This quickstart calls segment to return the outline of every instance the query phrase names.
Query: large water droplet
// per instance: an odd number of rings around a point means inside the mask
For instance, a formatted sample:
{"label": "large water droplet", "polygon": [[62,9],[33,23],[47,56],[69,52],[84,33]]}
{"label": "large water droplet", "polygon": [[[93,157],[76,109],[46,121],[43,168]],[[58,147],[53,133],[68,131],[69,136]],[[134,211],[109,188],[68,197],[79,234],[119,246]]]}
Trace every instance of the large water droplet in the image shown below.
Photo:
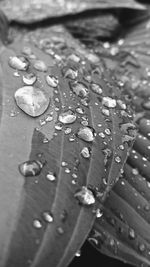
{"label": "large water droplet", "polygon": [[24,162],[19,165],[19,170],[21,174],[25,177],[34,176],[39,175],[42,169],[43,165],[41,162],[33,160],[29,160],[29,161]]}
{"label": "large water droplet", "polygon": [[79,128],[79,129],[77,133],[77,136],[81,139],[87,142],[92,142],[94,139],[96,135],[95,130],[91,127],[83,127]]}
{"label": "large water droplet", "polygon": [[25,86],[21,88],[20,88],[16,91],[14,96],[17,104],[19,107],[21,109],[26,113],[31,116],[34,117],[38,116],[44,113],[48,107],[49,105],[50,99],[48,95],[44,90],[39,90],[41,89],[30,86]]}
{"label": "large water droplet", "polygon": [[85,158],[90,158],[91,154],[91,152],[90,148],[86,147],[84,147],[81,151],[81,156]]}
{"label": "large water droplet", "polygon": [[94,204],[95,202],[95,198],[92,191],[85,186],[82,186],[81,190],[79,191],[74,195],[77,200],[78,200],[80,204],[89,206],[90,205]]}
{"label": "large water droplet", "polygon": [[22,80],[23,78],[23,82],[27,85],[32,85],[36,82],[37,78],[35,74],[33,73],[25,73],[27,74],[23,75]]}
{"label": "large water droplet", "polygon": [[9,66],[17,70],[27,70],[27,69],[29,65],[29,63],[25,57],[21,56],[12,56],[14,57],[10,57],[8,63],[9,61]]}
{"label": "large water droplet", "polygon": [[45,61],[38,60],[34,60],[34,62],[33,67],[37,70],[42,72],[46,72],[47,71],[47,67],[45,63],[43,62]]}
{"label": "large water droplet", "polygon": [[82,98],[83,98],[87,97],[89,93],[88,89],[83,83],[77,82],[70,82],[70,87],[73,92],[78,96]]}
{"label": "large water droplet", "polygon": [[76,114],[71,110],[67,110],[69,111],[66,111],[60,114],[58,118],[59,121],[64,124],[73,124],[71,123],[75,122],[76,118]]}
{"label": "large water droplet", "polygon": [[47,75],[46,78],[46,80],[49,86],[50,85],[51,87],[55,87],[54,88],[58,86],[59,81],[57,77],[51,75]]}
{"label": "large water droplet", "polygon": [[102,102],[103,105],[109,108],[115,108],[116,106],[116,100],[112,98],[108,97],[103,97]]}
{"label": "large water droplet", "polygon": [[92,91],[96,93],[97,94],[101,95],[102,93],[103,92],[101,87],[99,87],[101,86],[95,83],[92,83],[90,87]]}

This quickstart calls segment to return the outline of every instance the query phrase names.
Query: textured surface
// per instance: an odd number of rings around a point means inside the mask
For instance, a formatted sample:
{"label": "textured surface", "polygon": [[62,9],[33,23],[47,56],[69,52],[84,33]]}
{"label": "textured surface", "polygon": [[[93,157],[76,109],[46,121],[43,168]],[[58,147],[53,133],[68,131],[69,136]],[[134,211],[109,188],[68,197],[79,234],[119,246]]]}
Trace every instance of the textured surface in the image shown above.
{"label": "textured surface", "polygon": [[73,1],[69,0],[62,1],[62,0],[53,1],[47,0],[34,0],[36,1],[30,0],[22,1],[16,0],[10,1],[12,0],[4,0],[0,3],[0,7],[2,11],[6,14],[10,21],[11,20],[15,20],[21,22],[27,23],[40,20],[51,17],[63,16],[65,15],[78,13],[83,11],[92,9],[119,8],[123,7],[124,8],[130,8],[144,10],[146,6],[139,4],[133,0],[129,0],[125,2],[123,0],[122,2],[118,0],[116,1],[109,0],[105,1],[101,0],[102,1],[92,0],[94,1],[86,0],[82,1],[82,2],[78,0]]}

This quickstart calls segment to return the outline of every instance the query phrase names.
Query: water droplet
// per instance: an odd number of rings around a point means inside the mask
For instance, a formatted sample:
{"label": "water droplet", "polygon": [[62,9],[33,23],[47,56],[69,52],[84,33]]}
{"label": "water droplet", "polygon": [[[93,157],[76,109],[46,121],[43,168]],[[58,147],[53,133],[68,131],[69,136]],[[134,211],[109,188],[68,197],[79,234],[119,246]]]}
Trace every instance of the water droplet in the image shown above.
{"label": "water droplet", "polygon": [[19,111],[13,110],[10,112],[10,117],[16,117],[19,113]]}
{"label": "water droplet", "polygon": [[64,235],[64,231],[62,227],[58,227],[57,230],[58,233],[62,235],[63,233]]}
{"label": "water droplet", "polygon": [[38,60],[34,60],[34,62],[33,67],[37,70],[42,72],[46,72],[47,71],[47,67],[45,63],[43,62],[45,61]]}
{"label": "water droplet", "polygon": [[43,217],[45,221],[49,223],[53,222],[53,220],[54,220],[52,215],[49,211],[45,211],[43,214]]}
{"label": "water droplet", "polygon": [[23,75],[22,80],[23,78],[23,82],[27,85],[32,85],[36,82],[37,78],[35,74],[33,73],[25,73],[27,74]]}
{"label": "water droplet", "polygon": [[80,57],[74,54],[72,54],[68,56],[68,59],[73,61],[77,63],[80,61]]}
{"label": "water droplet", "polygon": [[111,130],[107,128],[105,130],[105,134],[110,135],[111,135]]}
{"label": "water droplet", "polygon": [[71,123],[75,122],[76,118],[76,114],[71,110],[67,110],[69,111],[66,111],[60,114],[58,118],[59,121],[64,124],[73,124]]}
{"label": "water droplet", "polygon": [[50,100],[48,94],[43,90],[39,90],[41,89],[30,86],[25,86],[21,88],[20,88],[16,91],[14,96],[17,104],[19,107],[21,109],[26,113],[31,116],[34,117],[38,116],[44,113],[48,107],[49,105]]}
{"label": "water droplet", "polygon": [[77,109],[76,107],[76,112],[80,114],[84,114],[84,109],[80,107],[78,107]]}
{"label": "water droplet", "polygon": [[138,175],[139,173],[138,169],[134,168],[132,170],[132,174],[134,175]]}
{"label": "water droplet", "polygon": [[71,69],[73,68],[69,68],[69,70],[68,68],[64,74],[65,79],[66,78],[71,78],[69,79],[75,80],[76,79],[78,75],[78,71],[76,70]]}
{"label": "water droplet", "polygon": [[84,98],[88,96],[89,92],[87,87],[82,83],[78,82],[73,82],[75,83],[71,82],[70,83],[70,87],[73,92],[78,96],[82,98]]}
{"label": "water droplet", "polygon": [[20,77],[20,73],[17,71],[16,71],[12,74],[16,77]]}
{"label": "water droplet", "polygon": [[102,102],[103,105],[109,108],[115,108],[116,106],[116,100],[112,98],[108,97],[103,97]]}
{"label": "water droplet", "polygon": [[40,221],[36,219],[36,220],[33,221],[33,226],[38,229],[39,229],[43,226],[42,225]]}
{"label": "water droplet", "polygon": [[66,128],[64,132],[65,132],[66,135],[70,134],[72,130],[71,128]]}
{"label": "water droplet", "polygon": [[81,256],[81,252],[82,251],[78,250],[75,255],[76,257],[80,257]]}
{"label": "water droplet", "polygon": [[82,106],[83,105],[86,107],[88,107],[89,103],[89,99],[88,98],[85,98],[81,99]]}
{"label": "water droplet", "polygon": [[115,157],[115,162],[120,163],[121,162],[121,158],[118,156]]}
{"label": "water droplet", "polygon": [[49,171],[46,176],[46,177],[49,181],[53,181],[52,182],[56,180],[56,177],[54,173]]}
{"label": "water droplet", "polygon": [[21,174],[25,177],[34,176],[39,175],[42,169],[43,165],[41,162],[33,160],[29,160],[29,161],[24,162],[19,165],[19,170]]}
{"label": "water droplet", "polygon": [[90,158],[91,154],[91,152],[90,148],[86,147],[84,147],[81,151],[81,156],[84,158]]}
{"label": "water droplet", "polygon": [[66,210],[62,210],[64,211],[60,214],[60,218],[62,222],[65,222],[67,218],[68,214]]}
{"label": "water droplet", "polygon": [[96,212],[96,218],[101,218],[103,216],[103,212],[99,209],[97,209]]}
{"label": "water droplet", "polygon": [[55,128],[57,131],[61,131],[63,126],[61,126],[63,125],[59,122],[55,124]]}
{"label": "water droplet", "polygon": [[130,228],[129,229],[128,234],[130,239],[135,239],[135,235],[136,237],[134,229]]}
{"label": "water droplet", "polygon": [[125,103],[121,100],[117,100],[117,102],[121,109],[126,110],[126,108],[127,108]]}
{"label": "water droplet", "polygon": [[125,149],[124,145],[120,144],[122,145],[119,145],[119,149],[123,151]]}
{"label": "water droplet", "polygon": [[61,164],[62,167],[65,167],[69,164],[67,162],[63,161]]}
{"label": "water droplet", "polygon": [[101,95],[102,93],[103,92],[101,87],[99,87],[101,86],[95,83],[92,83],[90,87],[92,91],[96,93],[97,94]]}
{"label": "water droplet", "polygon": [[48,138],[44,138],[43,141],[43,143],[48,143],[49,141],[49,139]]}
{"label": "water droplet", "polygon": [[17,70],[27,70],[27,69],[29,65],[29,63],[25,57],[21,56],[12,56],[14,57],[10,57],[8,62],[10,67],[11,67]]}
{"label": "water droplet", "polygon": [[71,171],[69,168],[66,168],[65,171],[65,173],[69,174]]}
{"label": "water droplet", "polygon": [[109,116],[110,115],[110,111],[108,109],[104,108],[102,108],[102,114],[106,116]]}
{"label": "water droplet", "polygon": [[79,128],[79,129],[77,133],[77,137],[78,137],[83,140],[87,142],[92,142],[94,139],[96,135],[95,130],[91,127],[83,127]]}
{"label": "water droplet", "polygon": [[144,244],[139,244],[139,247],[138,245],[140,252],[144,252],[146,248]]}
{"label": "water droplet", "polygon": [[85,186],[82,186],[81,190],[77,192],[74,196],[76,197],[80,204],[88,206],[94,204],[95,202],[95,198],[92,191]]}
{"label": "water droplet", "polygon": [[145,205],[144,208],[145,211],[149,211],[150,210],[150,206],[149,205]]}
{"label": "water droplet", "polygon": [[54,76],[50,75],[47,75],[46,78],[46,80],[49,86],[50,85],[51,87],[55,87],[54,88],[58,86],[59,82],[58,78]]}

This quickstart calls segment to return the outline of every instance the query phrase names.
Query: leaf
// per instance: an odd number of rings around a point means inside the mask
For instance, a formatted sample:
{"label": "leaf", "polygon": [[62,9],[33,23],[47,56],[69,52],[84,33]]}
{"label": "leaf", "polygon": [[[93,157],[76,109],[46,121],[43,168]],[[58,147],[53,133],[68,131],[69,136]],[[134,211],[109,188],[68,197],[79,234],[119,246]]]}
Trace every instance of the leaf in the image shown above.
{"label": "leaf", "polygon": [[102,12],[94,10],[94,13],[90,12],[90,14],[82,15],[82,19],[79,15],[79,17],[71,18],[71,20],[66,22],[65,25],[67,28],[75,38],[77,38],[89,47],[93,48],[93,43],[95,46],[97,42],[99,44],[100,39],[101,40],[109,40],[113,38],[114,39],[121,29],[121,26],[119,21],[117,17],[107,12],[102,11]]}
{"label": "leaf", "polygon": [[[107,193],[115,182],[126,159],[127,153],[135,134],[135,129],[132,120],[132,114],[122,95],[110,73],[106,71],[98,57],[90,51],[86,50],[67,33],[61,26],[44,29],[42,28],[16,37],[15,41],[7,47],[3,47],[1,51],[1,116],[0,133],[1,153],[0,206],[1,211],[0,222],[0,248],[1,253],[0,266],[48,266],[67,266],[83,243],[87,236],[93,224],[97,210],[97,198],[104,200]],[[50,103],[48,108],[45,112],[40,110],[41,114],[37,114],[32,104],[39,106],[39,99],[35,92],[38,87],[37,93],[43,90],[50,98]],[[23,84],[27,79],[30,84],[30,89],[27,96],[23,95],[19,102],[14,100],[14,94]],[[90,155],[89,159],[82,151],[86,146],[89,150]],[[122,143],[122,135],[129,137],[129,142]],[[36,82],[31,85],[31,78],[37,76]],[[27,108],[33,108],[33,112],[29,113]],[[21,105],[26,104],[26,109]]]}
{"label": "leaf", "polygon": [[[131,104],[136,112],[135,119],[138,124],[139,131],[137,135],[136,140],[130,153],[124,168],[124,173],[121,178],[116,184],[105,202],[103,216],[95,221],[95,225],[91,234],[90,241],[103,253],[109,256],[122,260],[135,266],[150,266],[150,245],[149,232],[150,208],[149,204],[150,198],[150,134],[149,112],[150,108],[149,103],[149,65],[150,59],[148,50],[149,38],[149,21],[145,21],[130,29],[130,33],[127,33],[126,38],[122,43],[120,47],[116,45],[118,49],[116,55],[111,58],[112,63],[111,65],[116,77],[120,78],[120,83],[126,92],[126,86],[130,86],[130,90],[127,90],[128,94],[131,99]],[[110,52],[113,47],[110,46]],[[105,63],[108,64],[107,58]]]}
{"label": "leaf", "polygon": [[134,9],[145,10],[146,8],[144,5],[140,4],[133,0],[129,0],[122,4],[119,0],[115,1],[105,0],[104,2],[103,0],[99,1],[96,0],[91,2],[90,0],[85,0],[81,2],[81,1],[77,0],[73,2],[71,0],[61,1],[56,1],[56,2],[48,0],[41,0],[35,1],[33,2],[29,0],[25,2],[21,2],[18,0],[14,0],[12,1],[8,0],[4,0],[4,1],[0,3],[0,7],[2,11],[6,14],[10,21],[15,20],[20,22],[29,23],[35,21],[39,21],[49,17],[64,16],[62,15],[73,14],[78,13],[83,11],[92,9],[123,8],[129,8]]}

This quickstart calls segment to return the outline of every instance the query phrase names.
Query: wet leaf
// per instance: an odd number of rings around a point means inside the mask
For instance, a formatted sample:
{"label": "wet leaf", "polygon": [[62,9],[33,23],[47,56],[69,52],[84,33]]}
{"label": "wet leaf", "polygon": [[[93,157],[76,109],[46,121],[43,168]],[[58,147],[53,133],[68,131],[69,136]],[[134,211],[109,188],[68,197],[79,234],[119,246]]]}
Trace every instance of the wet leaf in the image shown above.
{"label": "wet leaf", "polygon": [[91,2],[90,0],[85,0],[81,2],[77,0],[73,2],[71,0],[61,1],[56,1],[56,2],[48,0],[40,0],[32,2],[28,0],[25,2],[21,2],[18,0],[9,1],[11,0],[5,0],[0,3],[0,7],[1,9],[6,15],[9,19],[10,20],[15,20],[21,22],[27,23],[41,20],[45,18],[52,17],[61,16],[69,14],[73,14],[92,9],[123,8],[139,9],[142,10],[146,9],[145,5],[140,4],[133,0],[129,0],[125,2],[120,2],[119,0],[115,1],[109,0],[105,1],[101,0],[102,1],[95,0]]}
{"label": "wet leaf", "polygon": [[[103,253],[111,257],[113,257],[126,262],[135,266],[150,266],[150,242],[149,238],[150,208],[149,204],[150,198],[150,136],[149,89],[149,65],[150,61],[149,52],[149,21],[145,21],[133,27],[126,34],[126,38],[115,45],[110,45],[108,49],[111,55],[112,48],[115,47],[117,52],[115,56],[113,54],[111,60],[115,75],[120,79],[119,83],[124,89],[126,92],[126,86],[130,86],[130,90],[128,90],[128,96],[135,111],[135,120],[138,125],[139,131],[137,135],[136,140],[130,153],[124,168],[124,172],[121,178],[114,187],[105,203],[102,218],[96,220],[93,230],[90,237],[90,241]],[[110,61],[106,59],[106,65]]]}
{"label": "wet leaf", "polygon": [[[0,201],[1,210],[0,223],[0,250],[2,254],[0,261],[0,266],[33,266],[67,266],[83,243],[92,227],[96,214],[100,214],[97,209],[98,199],[104,200],[107,193],[118,178],[135,135],[135,128],[132,122],[132,113],[121,92],[111,74],[104,68],[103,64],[95,54],[83,47],[70,36],[61,26],[44,29],[40,29],[17,37],[13,43],[3,50],[1,54],[1,122],[0,126],[1,158]],[[9,58],[20,57],[26,57],[27,67],[22,69],[10,65]],[[30,93],[18,103],[14,97],[18,88],[29,88]],[[48,106],[41,111],[41,103],[37,102],[39,91],[44,92],[44,96],[50,99]],[[34,88],[30,85],[24,86],[24,77],[34,72]],[[65,77],[66,69],[75,69],[78,75],[72,81],[72,76]],[[103,89],[95,92],[92,88],[99,87]],[[123,140],[122,136],[129,136],[129,140]],[[38,107],[38,113],[35,117],[35,107]],[[91,77],[91,82],[87,81],[87,76]],[[25,112],[32,108],[33,112]],[[37,60],[39,68],[35,67]],[[22,106],[24,102],[26,110]]]}

